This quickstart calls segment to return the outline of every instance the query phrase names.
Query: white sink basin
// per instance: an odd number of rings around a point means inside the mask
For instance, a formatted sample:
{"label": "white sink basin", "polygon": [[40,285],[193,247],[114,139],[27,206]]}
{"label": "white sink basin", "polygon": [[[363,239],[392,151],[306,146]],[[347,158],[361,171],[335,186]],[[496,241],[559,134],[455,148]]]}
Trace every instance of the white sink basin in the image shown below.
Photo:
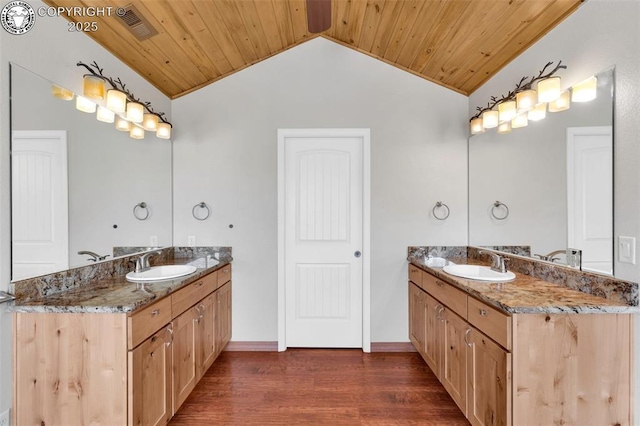
{"label": "white sink basin", "polygon": [[171,279],[191,274],[197,270],[196,266],[188,265],[161,265],[159,266],[155,266],[145,271],[137,273],[133,272],[129,272],[126,276],[126,279],[132,281],[155,281]]}
{"label": "white sink basin", "polygon": [[443,267],[443,271],[451,275],[474,280],[494,282],[505,282],[515,279],[515,274],[510,271],[503,273],[492,270],[488,266],[468,265],[447,265]]}

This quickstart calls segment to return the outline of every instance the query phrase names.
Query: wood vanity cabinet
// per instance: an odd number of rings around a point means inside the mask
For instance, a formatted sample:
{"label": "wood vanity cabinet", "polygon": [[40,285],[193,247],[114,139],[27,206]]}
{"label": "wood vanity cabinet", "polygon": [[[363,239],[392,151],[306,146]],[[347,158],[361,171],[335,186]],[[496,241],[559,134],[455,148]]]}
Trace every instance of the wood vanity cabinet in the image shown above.
{"label": "wood vanity cabinet", "polygon": [[14,424],[68,425],[73,424],[166,425],[229,341],[231,336],[231,264],[220,269],[152,304],[129,315],[117,314],[17,313],[14,323],[14,391]]}
{"label": "wood vanity cabinet", "polygon": [[508,315],[423,271],[410,264],[409,269],[409,332],[411,341],[472,425],[485,425],[612,424],[631,425],[631,314],[526,314]]}

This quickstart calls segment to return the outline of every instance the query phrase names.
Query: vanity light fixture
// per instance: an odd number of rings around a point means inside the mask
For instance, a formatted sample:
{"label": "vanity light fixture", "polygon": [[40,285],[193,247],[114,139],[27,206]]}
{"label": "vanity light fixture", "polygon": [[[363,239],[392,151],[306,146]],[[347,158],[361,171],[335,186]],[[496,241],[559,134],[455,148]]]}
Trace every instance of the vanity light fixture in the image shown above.
{"label": "vanity light fixture", "polygon": [[[172,126],[170,122],[166,120],[163,112],[158,112],[153,109],[150,102],[143,102],[134,95],[119,78],[114,79],[103,74],[103,70],[95,61],[89,65],[78,61],[77,66],[83,67],[91,73],[83,76],[83,93],[90,95],[100,102],[100,106],[119,116],[115,120],[117,130],[129,131],[132,138],[140,139],[144,138],[144,130],[155,131],[158,138],[165,139],[170,139]],[[111,88],[104,93],[107,83]],[[98,98],[101,89],[102,91],[102,98]],[[99,86],[102,81],[102,90]],[[142,124],[140,126],[131,123]],[[138,129],[133,129],[132,126]]]}
{"label": "vanity light fixture", "polygon": [[544,119],[546,116],[546,112],[547,104],[543,102],[542,102],[540,103],[539,103],[532,109],[527,113],[527,116],[528,120],[534,121],[538,121]]}
{"label": "vanity light fixture", "polygon": [[509,121],[505,121],[500,124],[497,129],[497,133],[502,134],[506,134],[511,132],[511,122]]}
{"label": "vanity light fixture", "polygon": [[90,99],[97,100],[103,100],[105,96],[105,82],[104,78],[90,74],[85,74],[83,77],[83,96]]}
{"label": "vanity light fixture", "polygon": [[115,113],[107,108],[102,106],[98,106],[97,111],[96,117],[98,121],[104,122],[107,123],[114,123],[115,117]]}
{"label": "vanity light fixture", "polygon": [[52,95],[57,98],[63,100],[68,101],[72,100],[75,96],[73,92],[60,86],[53,84],[52,85],[51,89],[52,91]]}
{"label": "vanity light fixture", "polygon": [[537,101],[547,103],[551,102],[559,98],[561,93],[561,81],[560,77],[556,76],[539,81],[537,85],[537,89],[538,97]]}
{"label": "vanity light fixture", "polygon": [[565,91],[561,93],[559,98],[554,101],[548,103],[548,112],[558,112],[566,110],[570,108],[571,100],[571,96],[569,90],[565,90]]}
{"label": "vanity light fixture", "polygon": [[76,99],[76,109],[83,112],[90,113],[95,113],[96,111],[96,107],[97,107],[95,103],[81,96],[77,96]]}
{"label": "vanity light fixture", "polygon": [[482,113],[482,124],[485,129],[497,127],[499,123],[499,112],[497,111],[492,110],[488,110]]}
{"label": "vanity light fixture", "polygon": [[528,120],[527,113],[522,113],[524,114],[517,115],[511,122],[511,128],[514,129],[524,127],[528,125]]}
{"label": "vanity light fixture", "polygon": [[593,76],[573,86],[572,89],[571,102],[585,102],[590,101],[596,98],[597,94],[597,78]]}
{"label": "vanity light fixture", "polygon": [[508,122],[516,116],[517,112],[516,105],[516,101],[512,100],[508,100],[510,101],[505,101],[498,104],[499,118],[499,122]]}
{"label": "vanity light fixture", "polygon": [[526,90],[517,93],[516,97],[517,111],[519,113],[526,112],[534,108],[537,102],[537,94],[535,90],[530,89]]}
{"label": "vanity light fixture", "polygon": [[473,135],[483,133],[485,130],[483,126],[483,122],[482,118],[478,117],[471,120],[471,134]]}

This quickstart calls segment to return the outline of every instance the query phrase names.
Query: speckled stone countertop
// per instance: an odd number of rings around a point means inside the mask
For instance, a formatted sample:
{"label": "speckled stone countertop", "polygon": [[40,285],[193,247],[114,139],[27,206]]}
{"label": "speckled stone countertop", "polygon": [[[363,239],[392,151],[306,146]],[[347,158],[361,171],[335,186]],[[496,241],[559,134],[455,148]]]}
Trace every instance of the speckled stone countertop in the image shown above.
{"label": "speckled stone countertop", "polygon": [[143,283],[130,282],[123,276],[100,279],[91,284],[41,298],[27,301],[15,301],[10,308],[13,312],[83,313],[130,313],[151,303],[169,294],[230,263],[229,261],[224,261],[209,260],[205,257],[191,258],[183,258],[177,257],[170,263],[192,265],[198,268],[196,272],[177,279]]}
{"label": "speckled stone countertop", "polygon": [[[516,272],[516,279],[512,281],[503,283],[490,283],[466,279],[447,274],[439,267],[426,266],[424,257],[414,257],[410,256],[408,260],[412,264],[456,287],[476,298],[510,314],[568,313],[578,314],[601,313],[640,313],[640,308],[578,291]],[[457,264],[483,264],[474,260],[458,257],[447,259]]]}

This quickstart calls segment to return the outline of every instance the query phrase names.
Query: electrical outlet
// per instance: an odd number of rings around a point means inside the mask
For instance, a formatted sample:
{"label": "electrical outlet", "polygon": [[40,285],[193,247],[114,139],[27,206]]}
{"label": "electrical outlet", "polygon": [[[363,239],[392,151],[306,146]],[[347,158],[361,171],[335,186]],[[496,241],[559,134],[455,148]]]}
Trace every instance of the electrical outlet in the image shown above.
{"label": "electrical outlet", "polygon": [[0,414],[0,426],[10,426],[10,409],[9,409],[4,412]]}
{"label": "electrical outlet", "polygon": [[195,247],[196,245],[196,237],[194,236],[188,236],[188,241],[187,245],[190,247]]}
{"label": "electrical outlet", "polygon": [[619,236],[618,259],[621,263],[625,263],[634,264],[636,263],[636,242],[634,237]]}
{"label": "electrical outlet", "polygon": [[153,247],[157,247],[158,245],[158,239],[157,235],[154,235],[150,236],[150,246]]}

